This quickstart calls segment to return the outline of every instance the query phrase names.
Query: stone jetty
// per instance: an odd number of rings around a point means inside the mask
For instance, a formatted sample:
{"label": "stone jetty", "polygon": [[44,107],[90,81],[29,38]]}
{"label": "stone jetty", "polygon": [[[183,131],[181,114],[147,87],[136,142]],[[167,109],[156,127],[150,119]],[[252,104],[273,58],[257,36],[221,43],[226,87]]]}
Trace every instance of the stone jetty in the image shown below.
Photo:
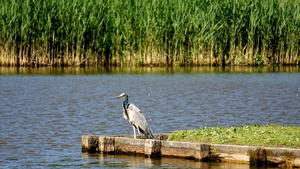
{"label": "stone jetty", "polygon": [[136,140],[130,135],[103,136],[89,135],[83,135],[81,139],[82,141],[82,152],[97,153],[122,154],[133,155],[143,155],[147,158],[161,158],[165,157],[182,158],[193,159],[197,161],[213,161],[220,162],[243,163],[247,163],[251,165],[258,166],[292,167],[300,168],[300,149],[284,148],[257,147],[253,146],[228,145],[220,144],[213,144],[190,142],[168,141],[169,134],[156,134],[153,139],[145,139],[143,135],[138,135]]}

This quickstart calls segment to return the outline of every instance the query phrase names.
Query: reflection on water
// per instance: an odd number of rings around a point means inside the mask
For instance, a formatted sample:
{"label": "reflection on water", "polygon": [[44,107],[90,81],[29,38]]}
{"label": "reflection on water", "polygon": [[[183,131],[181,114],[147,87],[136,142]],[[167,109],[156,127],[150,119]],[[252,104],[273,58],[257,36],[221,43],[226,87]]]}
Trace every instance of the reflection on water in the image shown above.
{"label": "reflection on water", "polygon": [[266,124],[273,123],[284,125],[299,125],[300,115],[299,109],[300,95],[300,77],[299,68],[295,67],[256,68],[250,67],[236,67],[216,68],[209,67],[167,68],[113,68],[109,69],[101,68],[40,68],[36,69],[24,68],[6,68],[0,67],[0,150],[0,166],[6,168],[66,168],[98,167],[115,168],[125,166],[129,168],[170,168],[183,167],[192,168],[196,167],[209,168],[237,168],[234,164],[202,163],[180,159],[169,159],[153,160],[130,156],[108,156],[81,154],[81,146],[80,137],[85,134],[104,135],[132,134],[132,128],[122,116],[122,101],[114,99],[121,93],[125,92],[130,95],[129,101],[135,103],[145,114],[154,133],[170,133],[176,130],[193,129],[205,126],[223,126],[246,125],[252,123]]}
{"label": "reflection on water", "polygon": [[[117,155],[95,154],[90,154],[82,154],[82,158],[87,161],[90,167],[96,167],[103,168],[107,167],[112,168],[121,168],[119,167],[126,168],[191,168],[214,169],[250,169],[249,164],[239,164],[225,163],[207,162],[203,162],[191,160],[172,158],[168,158],[154,159],[146,158],[142,156],[135,156]],[[251,169],[258,169],[252,166]]]}
{"label": "reflection on water", "polygon": [[162,73],[162,74],[169,73],[225,73],[261,73],[284,72],[300,72],[300,67],[292,66],[286,66],[264,67],[254,67],[246,66],[242,67],[238,66],[230,67],[211,67],[206,66],[202,67],[79,67],[59,68],[43,67],[39,68],[21,67],[0,67],[0,75],[17,74],[28,75],[26,74],[53,75],[72,74],[81,75],[104,74],[123,74],[127,73],[132,74],[145,74],[149,73],[153,74]]}

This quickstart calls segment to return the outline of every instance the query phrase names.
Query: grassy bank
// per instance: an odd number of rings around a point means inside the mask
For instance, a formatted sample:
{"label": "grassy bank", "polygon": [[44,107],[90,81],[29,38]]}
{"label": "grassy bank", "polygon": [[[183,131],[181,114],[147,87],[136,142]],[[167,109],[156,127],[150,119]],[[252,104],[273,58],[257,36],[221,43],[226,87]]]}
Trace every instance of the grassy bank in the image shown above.
{"label": "grassy bank", "polygon": [[226,127],[215,127],[209,128],[205,127],[194,130],[189,130],[175,131],[170,135],[169,139],[175,141],[184,141],[203,142],[215,144],[224,144],[247,145],[253,146],[276,147],[281,147],[300,148],[300,126],[283,126],[274,124],[264,125],[257,125],[253,124],[248,126]]}
{"label": "grassy bank", "polygon": [[112,65],[164,65],[168,64],[175,65],[256,65],[279,64],[299,64],[300,58],[300,10],[299,6],[300,0],[291,1],[283,0],[270,0],[266,1],[256,0],[166,0],[161,1],[155,0],[116,0],[112,1],[106,0],[26,0],[22,1],[8,0],[0,2],[0,65],[45,65],[58,66],[107,64]]}

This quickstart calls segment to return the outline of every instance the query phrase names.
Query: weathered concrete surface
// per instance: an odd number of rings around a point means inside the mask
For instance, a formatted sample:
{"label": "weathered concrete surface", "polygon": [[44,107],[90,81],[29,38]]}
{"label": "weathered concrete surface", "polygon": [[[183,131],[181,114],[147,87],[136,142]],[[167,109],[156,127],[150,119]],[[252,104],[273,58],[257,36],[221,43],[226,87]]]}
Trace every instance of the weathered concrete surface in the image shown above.
{"label": "weathered concrete surface", "polygon": [[115,150],[118,152],[128,154],[145,154],[145,149],[144,147],[145,143],[145,139],[135,139],[123,137],[115,137]]}
{"label": "weathered concrete surface", "polygon": [[82,143],[82,151],[85,152],[99,152],[98,146],[99,136],[89,135],[83,135],[81,139]]}
{"label": "weathered concrete surface", "polygon": [[229,145],[216,144],[212,144],[211,146],[210,153],[210,158],[214,160],[214,161],[227,162],[232,162],[245,163],[249,163],[249,157],[247,152],[248,150],[253,148],[254,147],[247,146]]}
{"label": "weathered concrete surface", "polygon": [[266,158],[268,163],[272,165],[280,164],[280,166],[285,167],[285,166],[292,167],[296,167],[300,168],[300,149],[281,148],[266,148]]}
{"label": "weathered concrete surface", "polygon": [[169,141],[161,141],[161,154],[164,156],[182,157],[185,158],[193,158],[201,160],[203,160],[209,157],[210,145],[206,144],[196,143],[189,142]]}
{"label": "weathered concrete surface", "polygon": [[137,136],[137,139],[133,139],[133,136],[100,136],[86,135],[82,136],[82,152],[95,152],[115,154],[140,154],[152,158],[169,157],[190,158],[198,160],[226,162],[241,163],[248,163],[257,166],[268,166],[291,167],[300,167],[300,149],[280,148],[275,148],[247,146],[212,144],[198,143],[190,142],[168,141],[168,134],[158,134],[154,135],[154,139],[145,139],[145,137],[141,135]]}
{"label": "weathered concrete surface", "polygon": [[148,139],[146,140],[145,141],[145,154],[146,156],[155,157],[161,157],[161,141],[159,140],[152,139]]}
{"label": "weathered concrete surface", "polygon": [[115,149],[114,146],[115,148],[115,141],[114,137],[100,136],[98,138],[98,150],[101,152],[110,153],[114,153]]}

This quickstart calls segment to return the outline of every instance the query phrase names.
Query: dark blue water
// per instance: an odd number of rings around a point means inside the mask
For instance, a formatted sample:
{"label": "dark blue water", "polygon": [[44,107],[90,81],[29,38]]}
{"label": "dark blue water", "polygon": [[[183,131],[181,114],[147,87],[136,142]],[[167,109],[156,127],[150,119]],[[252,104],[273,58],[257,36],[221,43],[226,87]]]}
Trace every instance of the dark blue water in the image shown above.
{"label": "dark blue water", "polygon": [[129,101],[137,105],[144,113],[154,133],[170,133],[176,130],[191,129],[207,126],[226,126],[245,125],[253,123],[263,124],[274,123],[285,125],[300,125],[300,74],[298,69],[279,70],[267,69],[239,69],[233,68],[221,69],[207,68],[203,70],[198,68],[176,69],[157,68],[99,69],[88,70],[80,68],[58,69],[45,68],[39,69],[25,69],[1,68],[0,79],[0,151],[0,166],[4,168],[91,168],[95,167],[110,168],[126,167],[131,168],[174,168],[178,167],[197,168],[227,168],[249,168],[248,165],[223,164],[211,163],[202,163],[186,160],[178,162],[171,159],[156,160],[146,159],[142,157],[120,156],[109,156],[85,154],[81,154],[81,136],[85,134],[106,135],[133,134],[131,126],[122,116],[122,100],[115,99],[119,94],[125,92],[130,96]]}

